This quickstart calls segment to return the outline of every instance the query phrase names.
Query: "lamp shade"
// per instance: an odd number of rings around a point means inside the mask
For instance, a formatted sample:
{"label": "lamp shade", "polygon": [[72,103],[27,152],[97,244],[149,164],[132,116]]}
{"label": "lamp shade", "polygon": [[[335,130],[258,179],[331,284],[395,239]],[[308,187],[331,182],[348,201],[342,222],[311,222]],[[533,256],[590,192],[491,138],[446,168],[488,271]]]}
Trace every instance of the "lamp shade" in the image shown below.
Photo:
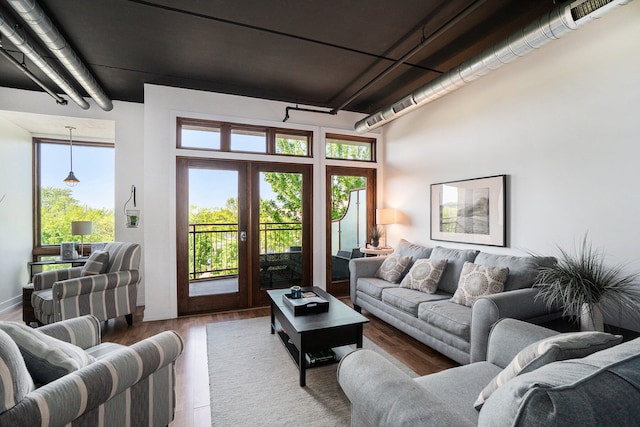
{"label": "lamp shade", "polygon": [[72,227],[72,235],[88,235],[92,234],[92,222],[90,221],[73,221],[71,225]]}
{"label": "lamp shade", "polygon": [[376,223],[381,225],[392,224],[396,222],[396,209],[376,209]]}

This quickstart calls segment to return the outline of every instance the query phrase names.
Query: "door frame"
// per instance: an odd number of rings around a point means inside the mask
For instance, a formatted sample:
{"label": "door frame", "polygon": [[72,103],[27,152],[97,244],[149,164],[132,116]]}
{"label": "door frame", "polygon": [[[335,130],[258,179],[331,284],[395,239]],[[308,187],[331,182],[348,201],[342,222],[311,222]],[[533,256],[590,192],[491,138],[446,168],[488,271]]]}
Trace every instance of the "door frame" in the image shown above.
{"label": "door frame", "polygon": [[[259,186],[259,172],[282,172],[301,173],[303,177],[303,194],[308,196],[302,198],[303,229],[302,278],[304,286],[311,286],[313,274],[313,165],[254,161],[209,159],[185,157],[178,157],[176,167],[176,231],[177,295],[179,316],[237,309],[266,306],[270,303],[266,291],[260,291]],[[244,242],[238,237],[238,293],[197,296],[189,297],[189,265],[188,256],[183,256],[189,252],[188,241],[188,210],[189,188],[189,168],[229,170],[238,171],[238,231],[247,230],[247,238]]]}
{"label": "door frame", "polygon": [[325,216],[326,230],[326,288],[328,292],[334,295],[349,295],[350,280],[346,280],[335,282],[332,281],[332,240],[331,199],[332,195],[331,188],[331,177],[336,175],[343,176],[359,176],[366,177],[367,181],[367,198],[366,202],[367,216],[366,227],[367,225],[367,236],[370,229],[375,226],[375,211],[377,204],[377,169],[373,168],[362,168],[341,166],[327,165],[325,173],[326,181],[326,188],[325,192],[326,202]]}

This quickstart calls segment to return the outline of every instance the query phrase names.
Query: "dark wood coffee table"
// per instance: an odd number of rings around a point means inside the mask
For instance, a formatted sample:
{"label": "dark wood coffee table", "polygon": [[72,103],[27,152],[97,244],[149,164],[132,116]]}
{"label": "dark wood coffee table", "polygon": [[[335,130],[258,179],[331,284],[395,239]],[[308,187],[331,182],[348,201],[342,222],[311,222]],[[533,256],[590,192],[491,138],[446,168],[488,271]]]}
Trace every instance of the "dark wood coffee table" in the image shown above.
{"label": "dark wood coffee table", "polygon": [[293,312],[282,300],[283,295],[291,291],[288,289],[268,290],[271,308],[271,335],[277,332],[299,370],[299,376],[300,386],[305,386],[307,364],[305,354],[353,344],[358,348],[362,348],[362,340],[363,324],[368,322],[368,319],[345,304],[318,287],[303,288],[303,292],[310,290],[329,301],[329,312],[294,316]]}

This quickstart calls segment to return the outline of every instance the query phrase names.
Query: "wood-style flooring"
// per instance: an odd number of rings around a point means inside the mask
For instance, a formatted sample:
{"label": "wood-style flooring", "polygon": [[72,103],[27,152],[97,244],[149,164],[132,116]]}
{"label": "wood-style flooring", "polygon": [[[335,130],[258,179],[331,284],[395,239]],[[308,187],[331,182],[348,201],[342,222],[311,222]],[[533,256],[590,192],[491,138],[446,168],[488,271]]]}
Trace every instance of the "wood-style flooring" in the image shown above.
{"label": "wood-style flooring", "polygon": [[[210,323],[259,317],[269,315],[268,307],[180,318],[161,321],[142,322],[144,307],[138,307],[132,328],[128,328],[124,318],[110,320],[104,330],[103,341],[115,342],[128,345],[165,330],[175,330],[184,338],[185,350],[176,363],[176,389],[177,403],[175,419],[171,426],[176,427],[192,427],[210,426],[210,409],[206,341],[206,325]],[[425,375],[459,365],[458,364],[364,311],[362,312],[371,321],[364,326],[364,335],[409,367],[419,375]],[[0,313],[0,320],[22,321],[22,309],[20,305]],[[293,363],[288,358],[282,363]],[[350,303],[346,297],[344,303]]]}

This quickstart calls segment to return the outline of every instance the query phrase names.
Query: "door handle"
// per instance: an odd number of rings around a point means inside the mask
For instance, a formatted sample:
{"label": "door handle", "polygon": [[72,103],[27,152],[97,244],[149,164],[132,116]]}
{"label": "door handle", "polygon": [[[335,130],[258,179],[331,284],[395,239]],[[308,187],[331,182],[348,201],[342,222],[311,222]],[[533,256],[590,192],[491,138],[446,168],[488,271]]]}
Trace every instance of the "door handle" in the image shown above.
{"label": "door handle", "polygon": [[241,242],[246,242],[247,238],[247,232],[245,231],[240,231],[239,237]]}

